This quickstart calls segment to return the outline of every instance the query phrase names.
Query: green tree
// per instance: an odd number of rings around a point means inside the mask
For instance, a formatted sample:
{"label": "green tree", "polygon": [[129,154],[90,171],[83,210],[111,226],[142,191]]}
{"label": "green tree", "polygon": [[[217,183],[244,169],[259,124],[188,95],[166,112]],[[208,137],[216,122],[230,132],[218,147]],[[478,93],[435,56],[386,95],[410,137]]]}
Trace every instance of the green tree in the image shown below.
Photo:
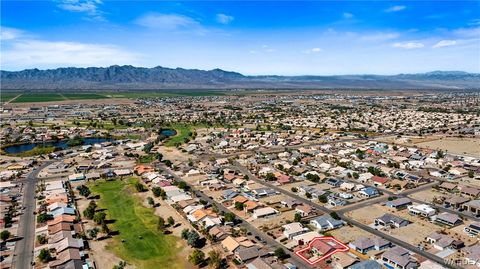
{"label": "green tree", "polygon": [[267,181],[272,181],[276,180],[276,178],[274,174],[269,172],[269,173],[266,174],[265,179]]}
{"label": "green tree", "polygon": [[41,245],[46,244],[48,242],[47,238],[44,234],[40,234],[36,236],[36,238],[37,242]]}
{"label": "green tree", "polygon": [[153,207],[155,204],[155,202],[153,198],[151,197],[147,197],[147,201],[149,205]]}
{"label": "green tree", "polygon": [[328,201],[328,199],[326,195],[322,195],[318,197],[319,202],[323,203],[327,203]]}
{"label": "green tree", "polygon": [[135,184],[135,188],[137,191],[138,192],[145,192],[147,190],[145,186],[146,185],[141,184],[143,183],[137,182]]}
{"label": "green tree", "polygon": [[110,230],[106,222],[102,222],[101,226],[102,230],[103,233],[105,234],[109,234],[110,232]]}
{"label": "green tree", "polygon": [[97,237],[99,230],[99,229],[95,227],[96,228],[90,229],[87,231],[90,238],[96,239],[95,238]]}
{"label": "green tree", "polygon": [[167,220],[169,226],[173,226],[175,223],[175,221],[172,216],[169,216]]}
{"label": "green tree", "polygon": [[205,258],[205,256],[204,252],[198,249],[196,249],[192,252],[193,253],[189,255],[188,259],[192,264],[197,265],[203,262]]}
{"label": "green tree", "polygon": [[188,187],[185,181],[179,181],[177,185],[177,187],[181,189],[186,190]]}
{"label": "green tree", "polygon": [[235,220],[235,214],[234,214],[231,212],[227,212],[226,214],[225,212],[224,218],[225,222],[234,222]]}
{"label": "green tree", "polygon": [[163,217],[159,217],[158,219],[157,226],[157,230],[161,232],[163,232],[165,228],[165,219]]}
{"label": "green tree", "polygon": [[53,219],[53,215],[44,213],[40,213],[42,214],[37,215],[37,222],[40,223],[44,223],[48,221],[48,220],[52,220]]}
{"label": "green tree", "polygon": [[95,214],[93,218],[93,221],[97,224],[103,224],[105,221],[106,217],[106,213],[104,212],[99,212],[95,213]]}
{"label": "green tree", "polygon": [[88,187],[84,185],[80,185],[79,187],[78,185],[76,189],[79,191],[80,195],[81,195],[88,198],[88,197],[91,193]]}
{"label": "green tree", "polygon": [[195,230],[191,230],[188,235],[187,239],[187,243],[191,246],[193,247],[197,247],[199,243],[200,236],[199,235]]}
{"label": "green tree", "polygon": [[288,256],[285,252],[283,248],[279,247],[274,251],[274,255],[277,257],[282,260],[288,257]]}
{"label": "green tree", "polygon": [[471,178],[475,177],[474,176],[474,172],[473,171],[469,171],[468,173],[468,177]]}
{"label": "green tree", "polygon": [[340,220],[340,218],[336,212],[331,212],[330,215],[333,219]]}
{"label": "green tree", "polygon": [[3,230],[0,234],[0,238],[4,243],[11,235],[11,233],[7,230]]}
{"label": "green tree", "polygon": [[162,189],[159,187],[153,187],[152,189],[152,193],[153,193],[155,197],[160,197],[161,195]]}
{"label": "green tree", "polygon": [[244,209],[244,204],[239,202],[235,202],[235,209],[240,210],[240,211]]}
{"label": "green tree", "polygon": [[220,268],[221,267],[222,259],[220,252],[216,251],[217,250],[213,250],[208,253],[208,263],[211,268],[216,269]]}
{"label": "green tree", "polygon": [[181,238],[185,240],[188,238],[189,230],[190,229],[183,229],[181,233]]}
{"label": "green tree", "polygon": [[295,213],[294,218],[294,222],[300,222],[302,217],[300,213],[296,212],[298,213]]}
{"label": "green tree", "polygon": [[43,263],[45,263],[51,260],[52,258],[52,257],[49,250],[47,249],[42,249],[39,254],[38,256],[39,260]]}

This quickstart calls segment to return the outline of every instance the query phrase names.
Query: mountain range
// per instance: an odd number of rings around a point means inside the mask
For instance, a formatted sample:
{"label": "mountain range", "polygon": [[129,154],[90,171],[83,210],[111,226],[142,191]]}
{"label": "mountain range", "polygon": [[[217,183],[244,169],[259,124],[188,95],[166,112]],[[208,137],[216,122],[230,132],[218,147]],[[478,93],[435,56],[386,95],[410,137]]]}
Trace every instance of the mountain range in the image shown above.
{"label": "mountain range", "polygon": [[239,88],[250,89],[323,89],[327,88],[352,89],[480,89],[480,74],[457,71],[437,71],[425,73],[389,75],[344,75],[322,76],[309,75],[299,76],[278,76],[274,75],[258,76],[247,76],[236,72],[226,71],[219,69],[208,70],[156,67],[151,68],[137,67],[127,65],[121,66],[116,65],[108,67],[68,68],[47,69],[49,70],[30,69],[19,71],[0,71],[1,84],[0,89],[5,90],[138,90],[184,89],[235,89]]}

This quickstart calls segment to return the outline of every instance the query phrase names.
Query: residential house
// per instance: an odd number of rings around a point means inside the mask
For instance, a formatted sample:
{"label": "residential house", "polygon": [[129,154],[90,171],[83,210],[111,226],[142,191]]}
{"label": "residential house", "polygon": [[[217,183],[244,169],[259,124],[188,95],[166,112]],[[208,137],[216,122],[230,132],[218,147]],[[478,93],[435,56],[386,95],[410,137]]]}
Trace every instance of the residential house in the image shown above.
{"label": "residential house", "polygon": [[309,215],[313,212],[312,207],[308,205],[303,204],[298,206],[295,209],[295,211],[301,215],[303,217],[305,217]]}
{"label": "residential house", "polygon": [[367,188],[363,188],[360,192],[359,190],[359,194],[369,198],[372,197],[378,196],[379,194],[378,190],[372,187],[365,187]]}
{"label": "residential house", "polygon": [[379,225],[385,227],[394,227],[398,228],[406,226],[409,224],[409,221],[405,219],[399,217],[388,213],[386,213],[380,217],[376,218],[374,221],[375,225]]}
{"label": "residential house", "polygon": [[472,200],[462,205],[462,208],[466,211],[471,213],[475,216],[480,216],[480,200]]}
{"label": "residential house", "polygon": [[390,268],[401,269],[406,269],[415,268],[419,267],[417,262],[410,254],[407,250],[400,247],[395,247],[391,249],[384,252],[381,257],[381,260],[386,267]]}
{"label": "residential house", "polygon": [[453,227],[461,224],[463,221],[458,215],[446,212],[434,216],[434,221],[435,223],[448,226]]}
{"label": "residential house", "polygon": [[270,207],[264,207],[266,208],[262,208],[254,210],[253,213],[252,217],[255,219],[264,218],[268,218],[276,216],[280,213],[276,210]]}
{"label": "residential house", "polygon": [[342,180],[334,178],[329,178],[324,182],[334,187],[340,187],[340,186],[343,182]]}
{"label": "residential house", "polygon": [[407,206],[412,204],[412,202],[409,198],[403,197],[405,198],[401,198],[386,202],[386,206],[388,207],[398,209],[396,210],[402,209],[407,207]]}
{"label": "residential house", "polygon": [[411,205],[407,206],[409,214],[411,215],[418,216],[426,217],[427,218],[432,216],[436,214],[436,209],[432,208],[430,205],[426,204],[419,204],[415,205]]}
{"label": "residential house", "polygon": [[449,236],[435,232],[430,235],[426,237],[427,242],[428,242],[434,246],[434,248],[438,249],[439,250],[443,250],[447,248],[451,248],[452,245],[454,241],[454,239]]}
{"label": "residential house", "polygon": [[309,229],[305,227],[300,223],[299,222],[296,222],[288,224],[282,226],[283,230],[283,233],[286,238],[291,239],[296,236],[307,232],[309,231]]}
{"label": "residential house", "polygon": [[348,269],[381,269],[384,267],[377,262],[373,260],[365,260],[348,267]]}
{"label": "residential house", "polygon": [[343,226],[344,222],[340,220],[333,219],[331,216],[327,215],[323,215],[321,216],[316,218],[310,221],[310,224],[320,231],[325,231],[338,228]]}
{"label": "residential house", "polygon": [[474,222],[476,223],[471,223],[464,228],[464,231],[470,235],[471,236],[479,236],[480,232],[480,222]]}
{"label": "residential house", "polygon": [[371,238],[369,237],[361,237],[357,238],[354,242],[349,243],[350,248],[351,248],[363,254],[365,254],[369,251],[373,250],[377,250],[378,251],[386,249],[392,246],[391,242],[388,241],[382,238],[376,236]]}

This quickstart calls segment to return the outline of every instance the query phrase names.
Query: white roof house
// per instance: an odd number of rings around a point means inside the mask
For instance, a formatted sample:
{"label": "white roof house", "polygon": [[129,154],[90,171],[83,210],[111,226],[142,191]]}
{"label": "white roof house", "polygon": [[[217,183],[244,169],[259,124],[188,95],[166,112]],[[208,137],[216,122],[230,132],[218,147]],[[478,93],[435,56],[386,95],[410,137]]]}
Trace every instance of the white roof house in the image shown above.
{"label": "white roof house", "polygon": [[430,205],[426,204],[419,204],[415,205],[410,205],[407,207],[410,214],[413,215],[422,215],[420,216],[428,217],[432,216],[436,214],[436,209],[432,208]]}
{"label": "white roof house", "polygon": [[282,226],[284,230],[283,234],[284,234],[286,238],[291,239],[295,236],[305,233],[309,231],[309,229],[304,227],[303,226],[302,224],[298,222],[294,222],[294,223],[287,224]]}
{"label": "white roof house", "polygon": [[254,219],[263,218],[267,218],[272,216],[276,216],[280,212],[270,207],[266,207],[264,208],[257,209],[253,211],[253,217]]}

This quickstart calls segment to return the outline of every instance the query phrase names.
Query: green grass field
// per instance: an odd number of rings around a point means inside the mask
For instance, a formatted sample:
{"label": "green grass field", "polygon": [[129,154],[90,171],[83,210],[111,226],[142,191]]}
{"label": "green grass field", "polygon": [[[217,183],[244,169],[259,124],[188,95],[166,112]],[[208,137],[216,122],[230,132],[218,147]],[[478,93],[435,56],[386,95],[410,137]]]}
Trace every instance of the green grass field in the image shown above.
{"label": "green grass field", "polygon": [[66,92],[48,93],[15,93],[11,92],[7,93],[2,93],[0,102],[5,102],[10,100],[16,96],[22,94],[18,98],[12,101],[12,103],[41,102],[50,102],[70,100],[90,100],[112,98],[145,98],[164,97],[187,96],[213,96],[224,95],[225,93],[220,91],[184,90],[175,91],[169,90],[162,90],[162,92],[122,92],[110,93],[106,92],[90,93],[70,93]]}
{"label": "green grass field", "polygon": [[100,94],[92,93],[38,93],[23,93],[22,95],[13,101],[13,103],[37,102],[52,102],[56,101],[75,100],[103,99],[108,97],[104,95]]}
{"label": "green grass field", "polygon": [[71,100],[78,100],[97,99],[103,99],[110,98],[103,94],[91,93],[82,93],[78,94],[74,93],[64,93],[60,95],[64,96],[66,99]]}
{"label": "green grass field", "polygon": [[57,93],[25,93],[20,96],[11,102],[14,103],[37,102],[45,102],[58,101],[62,101],[66,99],[59,94]]}
{"label": "green grass field", "polygon": [[185,138],[189,138],[189,134],[193,133],[194,131],[194,127],[190,125],[178,124],[174,124],[169,126],[169,128],[171,128],[175,129],[177,133],[175,136],[171,137],[165,142],[165,146],[170,147],[174,147],[177,143],[183,144],[185,140]]}
{"label": "green grass field", "polygon": [[[171,235],[165,235],[156,230],[156,226],[158,221],[158,217],[154,215],[152,208],[147,208],[143,206],[138,198],[133,196],[134,189],[132,185],[136,180],[131,178],[128,182],[119,180],[113,181],[100,181],[90,185],[92,192],[100,195],[99,206],[107,209],[107,219],[112,219],[116,221],[110,225],[112,231],[119,231],[119,235],[115,235],[112,242],[107,248],[128,263],[136,266],[136,268],[166,268],[175,269],[183,267],[183,261],[176,255],[180,251],[176,245],[179,239]],[[138,239],[140,235],[143,239]],[[121,240],[126,240],[122,244]]]}
{"label": "green grass field", "polygon": [[0,95],[0,103],[6,102],[9,101],[15,97],[19,95],[19,93],[10,93],[6,92],[6,93],[1,92]]}

